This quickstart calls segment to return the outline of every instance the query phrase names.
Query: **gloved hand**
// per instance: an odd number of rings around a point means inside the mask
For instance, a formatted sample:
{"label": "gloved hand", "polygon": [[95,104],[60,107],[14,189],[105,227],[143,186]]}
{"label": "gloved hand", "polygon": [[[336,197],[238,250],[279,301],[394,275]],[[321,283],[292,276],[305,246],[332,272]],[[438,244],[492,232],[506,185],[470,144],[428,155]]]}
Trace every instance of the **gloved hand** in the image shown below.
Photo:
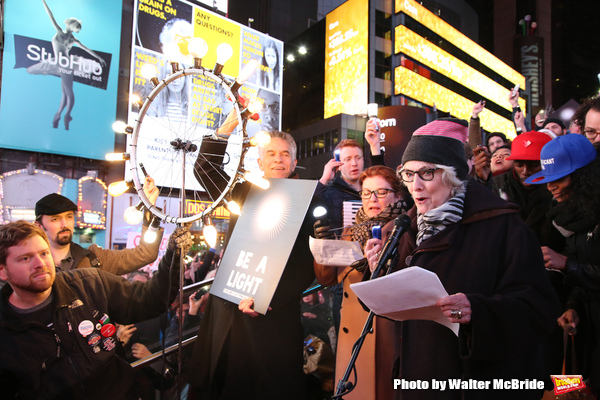
{"label": "gloved hand", "polygon": [[321,219],[315,222],[313,226],[315,238],[320,239],[335,239],[335,233],[331,231],[331,227],[329,225],[329,220],[325,219],[321,220]]}
{"label": "gloved hand", "polygon": [[189,231],[189,224],[184,226],[178,226],[171,235],[167,246],[168,250],[173,251],[177,251],[182,250],[183,254],[187,254],[192,246],[193,242],[191,235]]}

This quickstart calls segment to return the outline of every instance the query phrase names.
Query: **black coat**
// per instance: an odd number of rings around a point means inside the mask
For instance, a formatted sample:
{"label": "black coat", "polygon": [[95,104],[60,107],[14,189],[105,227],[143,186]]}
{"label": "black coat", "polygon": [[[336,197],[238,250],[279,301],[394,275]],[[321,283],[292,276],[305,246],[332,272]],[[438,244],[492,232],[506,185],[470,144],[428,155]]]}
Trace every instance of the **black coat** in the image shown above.
{"label": "black coat", "polygon": [[[97,327],[116,322],[125,324],[134,323],[155,317],[165,310],[177,293],[178,256],[175,263],[171,280],[168,276],[172,252],[168,251],[160,262],[158,271],[148,283],[130,282],[120,277],[96,268],[79,269],[57,273],[52,289],[53,302],[37,313],[35,321],[30,315],[16,313],[7,301],[13,290],[8,283],[3,287],[0,302],[0,398],[5,399],[13,398],[16,392],[22,399],[79,399],[83,400],[104,399],[121,399],[134,400],[139,397],[133,392],[134,372],[130,365],[116,354],[116,335],[103,332]],[[93,331],[84,337],[79,324],[84,322],[93,324]],[[53,322],[53,328],[46,327],[42,320]],[[172,282],[170,291],[168,282]],[[172,298],[167,298],[169,292]]]}
{"label": "black coat", "polygon": [[596,225],[591,229],[575,233],[566,239],[566,251],[567,259],[564,271],[564,278],[566,283],[574,287],[566,308],[576,310],[580,318],[580,323],[577,328],[577,334],[573,337],[578,351],[578,370],[573,372],[584,374],[584,378],[590,378],[590,383],[595,392],[600,392],[600,225]]}
{"label": "black coat", "polygon": [[[558,301],[545,273],[541,250],[533,234],[518,215],[516,206],[500,199],[479,184],[471,181],[467,188],[462,220],[429,238],[416,247],[416,207],[408,213],[414,219],[411,231],[402,237],[400,245],[400,260],[405,262],[404,266],[418,266],[436,273],[449,294],[466,293],[472,309],[472,319],[469,324],[461,325],[458,338],[447,328],[434,322],[413,320],[404,322],[402,327],[401,356],[397,362],[399,366],[399,377],[409,380],[475,379],[490,382],[490,390],[494,379],[548,379],[543,357],[545,340],[555,325],[560,311]],[[404,399],[461,399],[462,395],[470,399],[540,399],[540,390],[461,391],[415,390],[397,392]]]}
{"label": "black coat", "polygon": [[[305,377],[303,371],[303,329],[301,324],[300,301],[303,292],[315,279],[312,256],[308,244],[308,238],[312,231],[313,219],[309,214],[304,221],[270,305],[272,309],[263,315],[253,318],[240,312],[237,305],[215,296],[210,296],[202,319],[189,370],[189,383],[194,386],[190,399],[278,399],[305,399]],[[248,192],[250,184],[244,183],[236,187],[234,199],[241,205]],[[232,232],[237,219],[233,218],[228,232]]]}

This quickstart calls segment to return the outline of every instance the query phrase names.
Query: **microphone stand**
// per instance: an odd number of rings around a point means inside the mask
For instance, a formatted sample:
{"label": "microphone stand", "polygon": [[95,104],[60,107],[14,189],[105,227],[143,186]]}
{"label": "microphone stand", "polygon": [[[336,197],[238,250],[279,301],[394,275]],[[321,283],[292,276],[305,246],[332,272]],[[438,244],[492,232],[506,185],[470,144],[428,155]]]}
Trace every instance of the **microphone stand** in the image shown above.
{"label": "microphone stand", "polygon": [[[368,333],[371,331],[375,314],[373,311],[369,311],[369,313],[361,334],[354,345],[350,360],[343,376],[339,381],[332,399],[343,399],[342,395],[349,393],[354,389],[354,385],[348,381],[351,371],[355,368],[355,364],[360,351]],[[377,278],[386,264],[388,265],[384,276],[390,273],[393,266],[398,264],[399,258],[397,243],[389,252],[382,252],[382,257],[379,259],[378,264],[370,279],[371,280]]]}

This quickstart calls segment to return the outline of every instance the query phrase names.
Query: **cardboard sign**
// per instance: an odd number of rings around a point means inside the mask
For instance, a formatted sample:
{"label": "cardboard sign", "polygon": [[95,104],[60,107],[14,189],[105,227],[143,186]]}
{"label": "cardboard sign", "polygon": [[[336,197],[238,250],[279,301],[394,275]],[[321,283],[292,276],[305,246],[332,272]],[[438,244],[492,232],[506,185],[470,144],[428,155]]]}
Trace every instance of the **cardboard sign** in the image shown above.
{"label": "cardboard sign", "polygon": [[270,187],[267,191],[254,186],[250,190],[243,206],[241,215],[237,221],[211,289],[210,293],[237,304],[244,298],[254,297],[254,310],[262,314],[266,313],[292,250],[312,198],[317,182],[293,179],[272,179]]}

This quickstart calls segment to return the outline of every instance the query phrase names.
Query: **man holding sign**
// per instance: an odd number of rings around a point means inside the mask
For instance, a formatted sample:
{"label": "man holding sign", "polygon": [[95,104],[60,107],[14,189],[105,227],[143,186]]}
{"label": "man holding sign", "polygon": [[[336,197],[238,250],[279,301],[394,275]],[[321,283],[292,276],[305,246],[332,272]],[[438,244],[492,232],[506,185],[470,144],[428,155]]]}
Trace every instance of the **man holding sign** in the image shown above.
{"label": "man holding sign", "polygon": [[[212,288],[196,342],[189,370],[189,380],[192,387],[189,399],[306,399],[306,394],[303,367],[303,332],[301,324],[300,301],[303,292],[314,279],[313,260],[307,243],[314,222],[311,216],[304,217],[308,200],[302,210],[293,207],[297,197],[311,197],[317,182],[297,181],[293,186],[306,186],[310,189],[278,204],[264,206],[281,194],[283,199],[292,182],[271,181],[272,187],[268,192],[252,193],[248,181],[235,187],[233,198],[238,204],[247,203],[243,210],[244,218],[232,217],[228,238],[227,250]],[[283,179],[291,177],[296,165],[296,143],[288,133],[273,131],[269,145],[259,149],[259,166],[266,178]],[[262,240],[269,244],[291,234],[290,251],[282,250],[278,244],[256,246]],[[270,211],[267,216],[268,234],[260,219],[252,219],[253,214],[261,216],[261,207]],[[276,224],[276,209],[281,209],[284,216],[286,203],[295,215],[287,215]],[[270,295],[269,289],[273,290],[272,297],[264,302],[265,293]],[[291,221],[298,221],[298,214],[300,222],[293,229]],[[286,259],[284,267],[278,260]],[[238,229],[233,231],[237,223]]]}

